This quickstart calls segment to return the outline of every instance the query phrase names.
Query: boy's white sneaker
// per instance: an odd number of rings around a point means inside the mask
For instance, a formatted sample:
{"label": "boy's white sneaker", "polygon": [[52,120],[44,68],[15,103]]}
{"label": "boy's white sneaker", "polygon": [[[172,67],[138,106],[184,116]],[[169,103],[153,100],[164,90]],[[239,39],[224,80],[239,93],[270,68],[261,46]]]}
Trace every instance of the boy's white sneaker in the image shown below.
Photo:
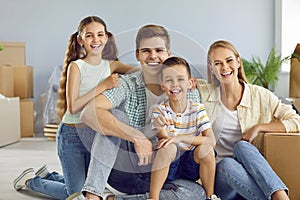
{"label": "boy's white sneaker", "polygon": [[[89,200],[88,198],[84,197],[84,196],[81,192],[77,192],[69,196],[66,200]],[[109,190],[105,188],[103,196],[103,198],[101,199],[106,200],[108,199],[108,197],[113,196],[115,195]]]}
{"label": "boy's white sneaker", "polygon": [[103,200],[107,200],[109,198],[107,197],[114,196],[115,196],[109,189],[105,188],[103,196]]}
{"label": "boy's white sneaker", "polygon": [[47,166],[48,165],[44,165],[38,169],[35,174],[36,176],[40,176],[41,178],[45,178],[49,172]]}
{"label": "boy's white sneaker", "polygon": [[86,199],[82,193],[81,192],[77,192],[69,196],[66,200],[86,200]]}
{"label": "boy's white sneaker", "polygon": [[221,198],[220,198],[214,194],[212,195],[208,198],[205,200],[221,200]]}
{"label": "boy's white sneaker", "polygon": [[33,168],[29,168],[25,170],[13,181],[13,186],[15,190],[20,190],[24,188],[25,186],[26,188],[26,181],[30,179],[34,178],[35,174]]}

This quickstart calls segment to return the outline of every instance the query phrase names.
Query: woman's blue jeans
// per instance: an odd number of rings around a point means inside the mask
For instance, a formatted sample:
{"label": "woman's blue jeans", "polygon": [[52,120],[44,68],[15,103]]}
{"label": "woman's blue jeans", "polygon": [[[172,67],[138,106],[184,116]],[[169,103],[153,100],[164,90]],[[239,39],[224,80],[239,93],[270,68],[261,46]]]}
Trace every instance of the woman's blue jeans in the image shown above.
{"label": "woman's blue jeans", "polygon": [[[51,196],[58,199],[66,199],[70,195],[76,192],[80,192],[84,184],[86,177],[90,160],[90,152],[85,145],[90,141],[92,141],[95,133],[91,128],[80,128],[68,126],[62,123],[61,123],[58,129],[57,134],[57,140],[58,156],[59,156],[63,173],[63,176],[58,174],[55,172],[50,173],[44,178],[42,178],[37,176],[29,181],[28,181],[27,185],[34,191]],[[87,142],[83,143],[81,138],[85,138]]]}
{"label": "woman's blue jeans", "polygon": [[276,191],[281,190],[287,190],[287,188],[257,149],[257,148],[248,142],[244,141],[240,141],[235,145],[234,150],[234,158],[225,158],[220,161],[217,165],[216,169],[215,192],[217,194],[221,197],[222,200],[236,200],[245,199],[258,200],[271,199],[271,195]]}

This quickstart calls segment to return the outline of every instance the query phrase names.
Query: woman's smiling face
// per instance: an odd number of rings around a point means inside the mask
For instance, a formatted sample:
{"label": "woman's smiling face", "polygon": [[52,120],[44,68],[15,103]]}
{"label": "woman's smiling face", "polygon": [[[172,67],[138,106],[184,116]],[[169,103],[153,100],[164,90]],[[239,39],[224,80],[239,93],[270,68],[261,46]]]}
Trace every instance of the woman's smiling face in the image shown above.
{"label": "woman's smiling face", "polygon": [[211,52],[210,57],[211,62],[210,65],[210,69],[211,71],[221,83],[225,84],[230,82],[232,81],[236,81],[238,76],[238,70],[240,66],[240,59],[236,57],[232,51],[226,48],[220,47],[218,47]]}

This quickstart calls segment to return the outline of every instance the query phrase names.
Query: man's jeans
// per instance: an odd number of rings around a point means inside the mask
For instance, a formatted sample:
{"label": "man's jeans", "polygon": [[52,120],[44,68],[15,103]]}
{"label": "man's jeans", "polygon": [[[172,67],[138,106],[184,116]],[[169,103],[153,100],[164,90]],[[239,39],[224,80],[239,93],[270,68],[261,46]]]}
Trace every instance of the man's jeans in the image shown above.
{"label": "man's jeans", "polygon": [[[113,187],[121,192],[129,194],[125,196],[115,196],[115,199],[125,199],[146,200],[148,195],[146,192],[148,192],[150,187],[150,175],[151,165],[141,167],[137,165],[138,158],[134,150],[133,144],[115,137],[105,136],[99,133],[95,137],[91,152],[91,159],[87,178],[82,191],[87,191],[102,197],[107,182]],[[197,199],[202,200],[206,199],[205,191],[198,183],[187,180],[179,179],[166,184],[160,194],[160,200],[186,200]],[[119,120],[124,121],[124,118]]]}

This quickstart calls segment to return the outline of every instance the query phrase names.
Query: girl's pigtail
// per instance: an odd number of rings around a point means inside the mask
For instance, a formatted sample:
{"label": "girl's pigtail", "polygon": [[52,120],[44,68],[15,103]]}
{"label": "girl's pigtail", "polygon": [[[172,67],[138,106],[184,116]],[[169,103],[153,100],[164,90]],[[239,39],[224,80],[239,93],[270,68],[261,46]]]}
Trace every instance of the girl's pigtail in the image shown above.
{"label": "girl's pigtail", "polygon": [[77,39],[78,35],[78,31],[70,36],[67,49],[65,58],[64,63],[61,74],[60,83],[58,91],[57,102],[56,110],[57,118],[57,122],[60,122],[67,108],[66,93],[66,89],[67,73],[68,67],[71,62],[78,59],[82,57],[84,57],[84,55],[82,55],[82,48],[78,42]]}
{"label": "girl's pigtail", "polygon": [[102,54],[102,58],[108,60],[113,60],[117,61],[118,59],[118,50],[116,44],[115,39],[112,33],[111,32],[107,32],[108,38],[108,40],[103,50]]}

